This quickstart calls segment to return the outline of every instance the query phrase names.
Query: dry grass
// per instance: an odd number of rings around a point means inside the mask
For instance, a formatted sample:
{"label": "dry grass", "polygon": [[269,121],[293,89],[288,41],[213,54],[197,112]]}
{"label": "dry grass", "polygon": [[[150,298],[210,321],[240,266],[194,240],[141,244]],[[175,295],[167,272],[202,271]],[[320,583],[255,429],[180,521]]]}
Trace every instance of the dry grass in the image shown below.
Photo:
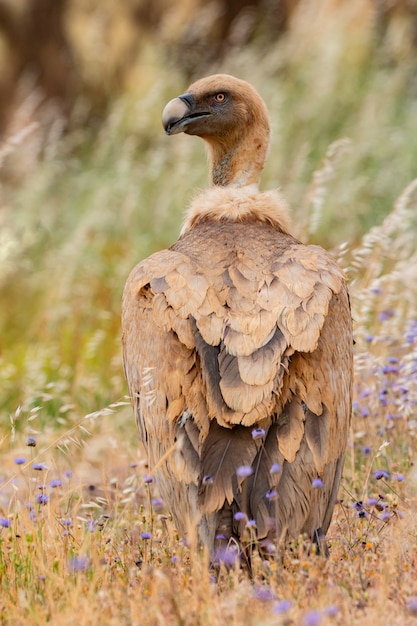
{"label": "dry grass", "polygon": [[[281,184],[293,209],[294,232],[303,239],[333,247],[349,278],[355,329],[356,372],[353,424],[340,499],[330,531],[331,551],[328,560],[308,555],[301,541],[274,563],[256,561],[252,583],[242,571],[221,572],[218,582],[212,581],[205,554],[179,540],[153,482],[149,482],[131,411],[126,401],[119,340],[120,296],[127,274],[136,261],[176,239],[185,201],[207,180],[201,143],[188,137],[164,138],[160,126],[160,112],[166,100],[184,87],[175,72],[168,73],[155,54],[150,55],[154,75],[161,77],[146,92],[139,89],[114,104],[111,115],[96,137],[86,129],[68,137],[50,136],[42,163],[29,159],[31,128],[23,129],[1,151],[4,167],[25,163],[28,170],[0,188],[0,581],[0,625],[53,624],[181,625],[366,624],[376,620],[396,625],[414,623],[417,613],[417,475],[414,466],[417,450],[417,278],[416,181],[415,102],[408,63],[387,66],[374,57],[366,29],[344,32],[343,22],[320,25],[310,18],[296,23],[294,34],[261,56],[255,47],[232,52],[219,69],[237,74],[257,84],[270,107],[275,137],[264,178],[264,188]],[[26,445],[33,436],[37,445]]]}

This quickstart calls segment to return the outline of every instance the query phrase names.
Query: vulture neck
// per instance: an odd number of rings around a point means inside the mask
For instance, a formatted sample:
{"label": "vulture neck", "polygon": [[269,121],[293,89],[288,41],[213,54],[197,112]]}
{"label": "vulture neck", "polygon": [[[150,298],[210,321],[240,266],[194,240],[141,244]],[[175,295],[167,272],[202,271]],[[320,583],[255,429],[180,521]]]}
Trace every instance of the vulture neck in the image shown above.
{"label": "vulture neck", "polygon": [[246,129],[244,133],[237,133],[224,137],[203,137],[208,145],[208,149],[210,168],[210,181],[213,186],[225,187],[230,186],[239,187],[251,185],[258,185],[269,147],[269,125],[265,128],[253,125],[250,130]]}

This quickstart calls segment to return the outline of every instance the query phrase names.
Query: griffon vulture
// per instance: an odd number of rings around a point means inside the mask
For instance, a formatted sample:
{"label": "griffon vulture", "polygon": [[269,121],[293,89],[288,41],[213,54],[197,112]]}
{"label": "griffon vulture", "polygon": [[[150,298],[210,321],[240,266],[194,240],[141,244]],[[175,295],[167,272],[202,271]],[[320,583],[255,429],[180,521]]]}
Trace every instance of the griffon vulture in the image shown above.
{"label": "griffon vulture", "polygon": [[132,403],[152,473],[153,467],[161,494],[182,537],[197,527],[199,540],[208,547],[212,558],[232,542],[244,547],[249,527],[265,550],[303,534],[316,541],[329,527],[341,477],[351,415],[352,354],[352,332],[349,302],[343,273],[328,253],[316,245],[303,245],[290,234],[286,208],[277,191],[259,192],[258,183],[269,147],[270,127],[266,106],[251,84],[228,75],[214,75],[194,82],[186,93],[168,102],[163,112],[163,125],[168,136],[182,132],[202,137],[208,146],[211,186],[191,202],[179,239],[170,249],[157,252],[137,265],[130,274],[124,291],[122,316],[124,363]]}

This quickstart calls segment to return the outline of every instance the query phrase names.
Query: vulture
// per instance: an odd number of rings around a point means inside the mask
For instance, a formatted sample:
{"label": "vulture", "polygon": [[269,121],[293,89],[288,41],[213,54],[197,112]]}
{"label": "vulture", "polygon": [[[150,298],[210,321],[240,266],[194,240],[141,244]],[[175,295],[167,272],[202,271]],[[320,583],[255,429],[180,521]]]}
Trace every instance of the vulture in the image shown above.
{"label": "vulture", "polygon": [[161,114],[166,135],[182,133],[202,137],[208,148],[210,186],[190,202],[178,242],[140,262],[130,274],[124,290],[122,308],[123,359],[130,396],[148,462],[179,535],[185,539],[196,536],[200,545],[206,546],[212,560],[232,546],[243,556],[251,540],[267,555],[302,535],[320,546],[329,528],[341,478],[351,416],[352,359],[353,341],[349,299],[344,274],[330,254],[317,245],[305,245],[290,234],[288,211],[278,191],[259,191],[258,184],[269,148],[270,126],[266,104],[248,82],[220,73],[194,82],[185,93],[169,101]]}

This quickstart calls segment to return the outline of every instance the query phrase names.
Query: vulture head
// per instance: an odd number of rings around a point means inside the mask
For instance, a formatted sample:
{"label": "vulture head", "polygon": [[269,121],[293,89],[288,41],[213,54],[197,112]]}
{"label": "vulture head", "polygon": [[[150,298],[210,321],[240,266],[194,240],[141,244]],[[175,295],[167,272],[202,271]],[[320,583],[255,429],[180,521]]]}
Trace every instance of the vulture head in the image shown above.
{"label": "vulture head", "polygon": [[247,82],[225,74],[218,74],[201,79],[192,84],[185,93],[173,99],[165,106],[161,117],[166,134],[171,135],[183,132],[190,135],[196,135],[204,139],[208,146],[210,164],[211,180],[214,185],[225,186],[232,185],[239,186],[258,184],[269,146],[270,130],[269,118],[265,104],[254,88]]}

